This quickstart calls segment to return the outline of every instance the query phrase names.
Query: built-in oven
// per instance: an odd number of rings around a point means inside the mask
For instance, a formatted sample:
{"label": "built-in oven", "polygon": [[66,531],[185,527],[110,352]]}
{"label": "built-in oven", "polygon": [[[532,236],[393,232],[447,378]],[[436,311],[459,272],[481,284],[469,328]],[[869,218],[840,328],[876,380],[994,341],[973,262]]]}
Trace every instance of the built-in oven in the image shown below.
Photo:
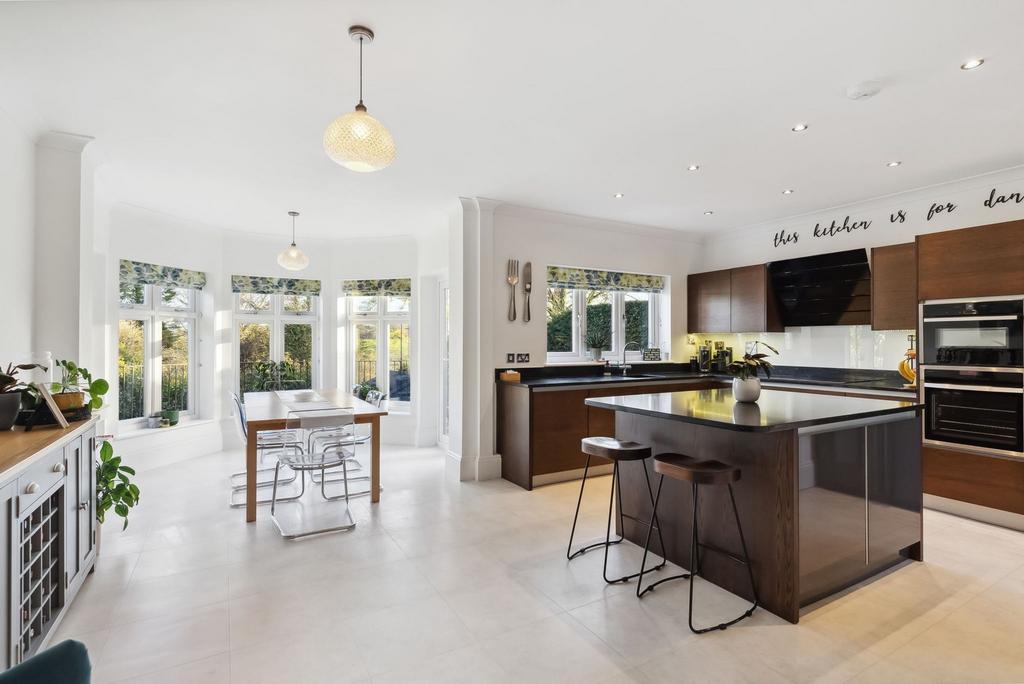
{"label": "built-in oven", "polygon": [[1024,457],[1024,369],[989,367],[972,367],[950,368],[922,367],[922,389],[925,406],[924,443],[1007,457]]}
{"label": "built-in oven", "polygon": [[922,322],[919,366],[997,367],[1024,368],[1024,296],[1012,297],[934,301],[925,302],[920,309]]}

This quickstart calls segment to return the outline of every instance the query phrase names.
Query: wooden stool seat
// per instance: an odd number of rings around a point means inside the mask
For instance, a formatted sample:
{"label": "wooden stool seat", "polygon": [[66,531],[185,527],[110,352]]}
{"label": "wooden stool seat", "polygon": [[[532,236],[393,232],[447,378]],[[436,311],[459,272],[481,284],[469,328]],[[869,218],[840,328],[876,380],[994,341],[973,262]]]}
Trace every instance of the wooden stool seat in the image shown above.
{"label": "wooden stool seat", "polygon": [[584,454],[601,457],[613,461],[629,461],[642,460],[651,457],[652,451],[649,446],[634,442],[625,442],[609,437],[588,437],[581,440],[581,449]]}
{"label": "wooden stool seat", "polygon": [[727,485],[740,479],[741,472],[739,468],[725,464],[715,460],[700,460],[682,454],[670,453],[664,453],[654,457],[654,469],[656,473],[680,480],[684,480],[695,484],[708,485]]}

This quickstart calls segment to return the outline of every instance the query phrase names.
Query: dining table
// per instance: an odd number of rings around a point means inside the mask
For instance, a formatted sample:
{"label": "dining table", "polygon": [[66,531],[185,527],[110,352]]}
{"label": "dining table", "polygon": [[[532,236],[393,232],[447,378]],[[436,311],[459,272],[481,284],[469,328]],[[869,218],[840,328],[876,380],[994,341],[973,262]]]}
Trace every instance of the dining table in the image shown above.
{"label": "dining table", "polygon": [[287,428],[289,417],[297,412],[313,410],[352,409],[355,424],[370,424],[371,430],[370,501],[377,504],[380,498],[380,419],[388,413],[386,409],[364,401],[345,390],[331,389],[246,392],[243,399],[246,419],[246,522],[256,522],[257,502],[257,434],[262,431],[281,430]]}

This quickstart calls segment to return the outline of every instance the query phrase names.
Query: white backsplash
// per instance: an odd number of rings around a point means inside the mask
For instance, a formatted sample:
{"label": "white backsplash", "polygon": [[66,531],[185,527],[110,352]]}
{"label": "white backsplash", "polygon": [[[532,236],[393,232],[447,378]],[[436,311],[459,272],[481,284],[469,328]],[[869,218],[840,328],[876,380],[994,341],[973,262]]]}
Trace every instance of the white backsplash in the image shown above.
{"label": "white backsplash", "polygon": [[[910,330],[896,331],[872,331],[869,325],[853,326],[789,327],[782,333],[732,334],[717,334],[695,335],[698,345],[705,340],[724,341],[727,347],[732,347],[734,357],[743,356],[745,343],[760,340],[778,349],[780,356],[768,358],[774,365],[887,370],[895,371],[909,345],[908,336],[915,332]],[[696,354],[696,346],[689,346],[688,353],[692,355]]]}

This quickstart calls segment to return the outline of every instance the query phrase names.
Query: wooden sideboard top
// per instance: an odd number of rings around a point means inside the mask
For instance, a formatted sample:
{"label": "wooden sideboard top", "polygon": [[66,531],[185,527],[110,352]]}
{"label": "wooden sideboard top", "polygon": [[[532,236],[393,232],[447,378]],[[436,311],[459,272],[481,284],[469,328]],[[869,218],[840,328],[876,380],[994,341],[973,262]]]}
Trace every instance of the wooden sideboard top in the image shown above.
{"label": "wooden sideboard top", "polygon": [[32,457],[60,446],[82,434],[99,421],[99,416],[95,415],[88,420],[73,422],[65,429],[58,426],[36,426],[29,432],[19,426],[0,434],[0,480],[5,480],[27,466]]}

